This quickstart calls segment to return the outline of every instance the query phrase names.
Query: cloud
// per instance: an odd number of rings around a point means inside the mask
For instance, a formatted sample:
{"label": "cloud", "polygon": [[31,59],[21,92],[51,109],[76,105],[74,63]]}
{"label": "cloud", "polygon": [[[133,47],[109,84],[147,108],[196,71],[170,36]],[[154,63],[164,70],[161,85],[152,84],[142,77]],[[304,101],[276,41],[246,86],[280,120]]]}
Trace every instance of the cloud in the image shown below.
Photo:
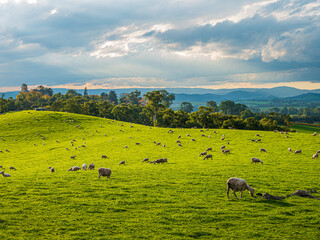
{"label": "cloud", "polygon": [[80,0],[76,2],[69,0],[40,0],[18,0],[12,1],[0,0],[0,8],[3,13],[0,17],[0,87],[20,85],[24,82],[34,85],[38,84],[55,85],[84,85],[108,87],[146,86],[150,87],[211,86],[229,83],[235,85],[250,81],[254,84],[269,84],[277,82],[303,81],[320,82],[319,70],[320,66],[320,0],[246,0],[242,1],[234,0],[227,1],[191,0],[184,1],[176,0],[151,1],[143,0],[98,1],[94,0]]}

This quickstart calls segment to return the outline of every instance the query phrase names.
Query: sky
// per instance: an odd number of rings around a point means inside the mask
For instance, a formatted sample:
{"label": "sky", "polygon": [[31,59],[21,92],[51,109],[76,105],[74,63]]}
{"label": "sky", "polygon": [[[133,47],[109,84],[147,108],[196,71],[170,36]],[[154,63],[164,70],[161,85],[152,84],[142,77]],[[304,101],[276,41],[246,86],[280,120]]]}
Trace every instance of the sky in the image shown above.
{"label": "sky", "polygon": [[85,87],[89,89],[142,88],[172,88],[176,87],[217,89],[222,88],[269,88],[279,86],[287,86],[305,89],[320,89],[320,0],[161,0],[155,1],[143,0],[0,0],[0,91],[8,91],[19,90],[23,82],[31,88],[40,85],[55,87],[81,89]]}

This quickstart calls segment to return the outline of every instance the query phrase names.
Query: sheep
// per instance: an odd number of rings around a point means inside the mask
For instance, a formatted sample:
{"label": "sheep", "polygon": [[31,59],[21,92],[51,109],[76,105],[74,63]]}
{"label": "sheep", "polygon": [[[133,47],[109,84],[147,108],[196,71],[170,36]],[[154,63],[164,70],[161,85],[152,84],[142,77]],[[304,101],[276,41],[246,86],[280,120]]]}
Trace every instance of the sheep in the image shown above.
{"label": "sheep", "polygon": [[11,177],[11,175],[7,173],[4,173],[4,171],[1,171],[0,174],[2,174],[4,178],[5,177]]}
{"label": "sheep", "polygon": [[320,150],[319,150],[315,153],[320,153]]}
{"label": "sheep", "polygon": [[137,142],[136,145],[140,145],[142,143]]}
{"label": "sheep", "polygon": [[162,147],[166,147],[165,143],[163,146],[162,144]]}
{"label": "sheep", "polygon": [[212,147],[210,147],[205,150],[207,151],[212,151]]}
{"label": "sheep", "polygon": [[125,161],[122,161],[118,164],[120,165],[124,165],[125,163]]}
{"label": "sheep", "polygon": [[226,139],[224,138],[224,137],[220,139],[222,140]]}
{"label": "sheep", "polygon": [[0,164],[0,168],[3,168],[2,164],[1,166]]}
{"label": "sheep", "polygon": [[252,162],[250,163],[259,163],[259,161],[262,165],[264,163],[258,158],[252,157],[251,160]]}
{"label": "sheep", "polygon": [[301,150],[296,150],[294,153],[294,154],[301,153],[303,151]]}
{"label": "sheep", "polygon": [[109,158],[105,155],[102,155],[101,158]]}
{"label": "sheep", "polygon": [[91,163],[88,168],[90,170],[94,170],[95,168],[95,167],[94,163]]}
{"label": "sheep", "polygon": [[81,170],[81,168],[77,166],[75,166],[71,167],[68,171],[68,172],[71,171],[76,171]]}
{"label": "sheep", "polygon": [[177,140],[176,143],[181,143],[181,141]]}
{"label": "sheep", "polygon": [[183,147],[182,144],[179,143],[178,146]]}
{"label": "sheep", "polygon": [[178,139],[182,137],[180,136],[179,134]]}
{"label": "sheep", "polygon": [[203,160],[211,158],[212,160],[212,154],[210,154],[206,155],[203,159]]}
{"label": "sheep", "polygon": [[315,158],[318,157],[318,153],[315,153],[312,157],[313,160]]}
{"label": "sheep", "polygon": [[289,150],[287,151],[292,152],[292,149],[290,148],[287,149]]}
{"label": "sheep", "polygon": [[107,168],[102,168],[102,167],[98,169],[99,175],[98,179],[99,178],[102,176],[109,178],[110,178],[111,174],[111,169]]}
{"label": "sheep", "polygon": [[53,172],[51,173],[55,172],[55,169],[54,168],[50,168],[50,172]]}
{"label": "sheep", "polygon": [[199,158],[200,156],[204,156],[208,153],[206,152],[202,152],[199,154]]}
{"label": "sheep", "polygon": [[267,150],[263,148],[262,149],[261,147],[260,152],[267,152]]}
{"label": "sheep", "polygon": [[142,162],[146,162],[149,161],[149,158],[146,158],[142,160]]}
{"label": "sheep", "polygon": [[220,150],[225,149],[225,146],[224,145],[220,147]]}
{"label": "sheep", "polygon": [[244,179],[236,178],[235,177],[227,180],[227,197],[229,200],[229,190],[232,189],[235,196],[237,200],[238,198],[235,192],[238,191],[242,192],[241,193],[241,199],[244,190],[248,190],[252,197],[254,196],[254,193],[255,189],[249,186],[245,180]]}
{"label": "sheep", "polygon": [[76,155],[72,156],[69,158],[73,159],[77,156],[74,156]]}
{"label": "sheep", "polygon": [[251,139],[251,142],[256,142],[256,140],[255,139]]}
{"label": "sheep", "polygon": [[222,152],[223,154],[228,153],[230,154],[230,149],[223,149]]}
{"label": "sheep", "polygon": [[12,170],[16,170],[16,168],[11,166],[9,169]]}
{"label": "sheep", "polygon": [[87,165],[85,164],[83,164],[82,167],[83,170],[87,170]]}
{"label": "sheep", "polygon": [[314,136],[318,135],[317,134],[317,132],[315,132],[311,135]]}
{"label": "sheep", "polygon": [[193,138],[190,140],[195,141],[197,141]]}
{"label": "sheep", "polygon": [[261,139],[258,139],[257,138],[256,143],[261,142]]}
{"label": "sheep", "polygon": [[125,148],[128,148],[127,144],[126,146],[125,144]]}
{"label": "sheep", "polygon": [[257,133],[256,136],[260,137],[259,133],[258,135]]}
{"label": "sheep", "polygon": [[153,162],[154,164],[157,163],[159,164],[160,163],[168,162],[167,159],[168,158],[160,158],[162,159],[158,159]]}

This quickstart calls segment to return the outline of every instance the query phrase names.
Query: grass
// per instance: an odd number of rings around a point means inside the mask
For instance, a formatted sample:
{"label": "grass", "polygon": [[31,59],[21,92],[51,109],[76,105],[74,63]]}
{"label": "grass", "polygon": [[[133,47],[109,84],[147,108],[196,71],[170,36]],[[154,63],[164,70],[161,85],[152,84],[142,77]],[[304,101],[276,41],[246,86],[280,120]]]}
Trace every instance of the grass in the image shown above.
{"label": "grass", "polygon": [[[288,139],[282,133],[216,129],[216,134],[211,130],[202,132],[198,129],[174,129],[171,135],[166,128],[152,128],[135,124],[123,123],[106,119],[66,113],[24,111],[0,115],[0,151],[0,163],[12,177],[8,178],[0,177],[0,237],[7,239],[187,239],[238,238],[315,239],[320,237],[319,213],[320,200],[291,197],[281,201],[269,201],[252,197],[245,191],[243,199],[237,200],[230,193],[230,201],[226,196],[226,180],[231,177],[244,178],[259,193],[267,192],[274,195],[288,195],[296,190],[319,189],[319,159],[310,159],[318,149],[320,137],[314,137],[308,132],[291,133]],[[93,163],[98,167],[107,167],[112,169],[111,179],[99,178],[97,170],[91,171],[67,172],[70,167]],[[197,155],[209,147],[213,147],[213,160],[203,160]],[[156,165],[141,162],[146,156],[151,160],[167,157],[169,163]],[[223,144],[232,151],[230,155],[223,155],[219,149]],[[249,163],[251,157],[257,157],[264,161],[263,165]],[[302,148],[302,155],[287,152],[288,147],[294,150]],[[180,134],[183,147],[179,147],[176,142]],[[250,142],[254,138],[262,138],[262,143]],[[48,166],[54,167],[56,172],[50,173]],[[266,148],[268,153],[260,153],[260,148]],[[9,171],[10,166],[16,167],[18,171]],[[126,165],[118,165],[121,160],[126,160]],[[102,159],[100,155],[107,155],[110,159]],[[196,142],[191,141],[187,134],[195,138]],[[158,147],[153,141],[162,142]],[[313,193],[315,197],[320,197],[320,193]],[[255,137],[258,132],[262,137]],[[225,140],[220,140],[225,133]]]}
{"label": "grass", "polygon": [[307,124],[295,123],[294,125],[293,123],[292,129],[294,129],[299,132],[303,133],[307,133],[312,134],[315,132],[316,132],[320,133],[320,127],[319,125],[311,124]]}

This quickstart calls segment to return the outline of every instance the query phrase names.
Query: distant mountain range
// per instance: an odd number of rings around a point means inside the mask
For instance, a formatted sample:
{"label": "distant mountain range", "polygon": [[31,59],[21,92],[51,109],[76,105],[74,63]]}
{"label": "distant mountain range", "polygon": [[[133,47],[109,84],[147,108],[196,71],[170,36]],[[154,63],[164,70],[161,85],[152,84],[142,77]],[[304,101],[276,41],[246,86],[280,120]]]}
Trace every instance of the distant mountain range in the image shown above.
{"label": "distant mountain range", "polygon": [[[176,97],[175,105],[184,101],[193,102],[206,102],[212,100],[218,102],[229,100],[233,101],[256,100],[271,100],[279,98],[281,99],[296,100],[320,100],[320,89],[312,90],[305,90],[289,87],[277,87],[273,88],[249,88],[227,89],[221,89],[213,90],[215,89],[192,88],[165,88],[170,93],[174,93]],[[141,91],[142,95],[148,92],[160,89],[148,88],[129,88],[125,89],[89,89],[87,94],[91,95],[95,94],[99,95],[104,92],[107,93],[111,90],[115,91],[118,95],[118,96],[122,93],[128,93],[137,90]],[[19,93],[19,91],[15,91],[11,92],[2,92],[5,94],[5,98],[13,97],[14,99]],[[54,93],[60,92],[64,94],[70,89],[58,88],[53,88]],[[77,92],[83,94],[84,90],[77,90]]]}

